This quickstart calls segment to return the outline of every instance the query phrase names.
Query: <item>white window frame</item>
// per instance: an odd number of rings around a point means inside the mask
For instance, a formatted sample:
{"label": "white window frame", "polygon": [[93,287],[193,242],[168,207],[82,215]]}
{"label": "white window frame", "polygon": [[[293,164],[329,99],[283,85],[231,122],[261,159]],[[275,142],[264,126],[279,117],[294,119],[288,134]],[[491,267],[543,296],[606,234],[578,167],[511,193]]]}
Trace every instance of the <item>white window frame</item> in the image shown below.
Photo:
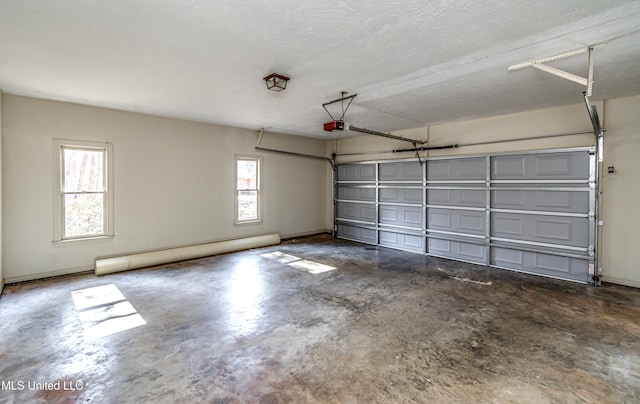
{"label": "white window frame", "polygon": [[[261,187],[262,169],[262,157],[254,155],[235,155],[234,162],[234,177],[235,199],[235,220],[234,224],[238,225],[262,223],[262,191]],[[257,192],[257,218],[248,220],[239,220],[239,191],[254,190]],[[238,189],[238,162],[243,160],[255,161],[257,169],[256,178],[256,189]]]}
{"label": "white window frame", "polygon": [[[53,170],[54,178],[53,186],[54,190],[53,204],[54,208],[54,243],[62,243],[93,240],[112,239],[114,235],[113,230],[113,156],[113,148],[111,143],[101,142],[57,139],[53,139],[53,160],[54,166]],[[104,197],[104,202],[103,233],[83,236],[66,237],[64,233],[65,229],[65,222],[64,201],[65,193],[63,188],[64,174],[64,148],[97,151],[102,151],[104,154],[103,165],[104,163],[104,180],[105,184]]]}

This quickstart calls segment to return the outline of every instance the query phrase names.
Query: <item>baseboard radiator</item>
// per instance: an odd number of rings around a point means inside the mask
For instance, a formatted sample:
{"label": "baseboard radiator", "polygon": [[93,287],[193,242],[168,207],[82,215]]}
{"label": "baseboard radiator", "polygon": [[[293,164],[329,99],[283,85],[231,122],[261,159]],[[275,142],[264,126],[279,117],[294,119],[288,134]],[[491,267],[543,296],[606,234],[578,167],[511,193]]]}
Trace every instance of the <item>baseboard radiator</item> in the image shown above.
{"label": "baseboard radiator", "polygon": [[101,275],[159,265],[220,254],[245,250],[279,244],[281,237],[277,234],[266,235],[239,239],[215,242],[203,244],[135,254],[125,256],[101,259],[96,259],[95,270],[96,275]]}

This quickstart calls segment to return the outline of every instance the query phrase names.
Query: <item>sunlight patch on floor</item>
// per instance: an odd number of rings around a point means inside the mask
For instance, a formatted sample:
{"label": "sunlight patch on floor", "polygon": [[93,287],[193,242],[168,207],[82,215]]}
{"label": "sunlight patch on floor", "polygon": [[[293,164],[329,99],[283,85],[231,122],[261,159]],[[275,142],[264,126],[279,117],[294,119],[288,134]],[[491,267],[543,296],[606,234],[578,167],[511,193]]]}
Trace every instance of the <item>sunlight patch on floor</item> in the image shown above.
{"label": "sunlight patch on floor", "polygon": [[77,310],[83,310],[89,308],[126,300],[124,296],[116,286],[115,283],[101,286],[83,289],[72,292],[72,298]]}
{"label": "sunlight patch on floor", "polygon": [[284,263],[297,269],[303,270],[312,274],[318,274],[337,269],[334,267],[309,260],[305,260],[301,258],[291,255],[277,251],[260,255],[265,258],[274,260],[280,263]]}
{"label": "sunlight patch on floor", "polygon": [[225,285],[227,289],[225,303],[222,307],[226,309],[229,328],[238,335],[247,335],[253,333],[258,329],[263,312],[262,306],[263,306],[265,283],[259,265],[255,264],[256,257],[252,257],[241,260],[233,269],[233,271],[228,281]]}
{"label": "sunlight patch on floor", "polygon": [[262,257],[274,260],[280,263],[289,263],[295,261],[301,260],[301,258],[291,255],[277,251],[275,252],[263,254],[261,255]]}
{"label": "sunlight patch on floor", "polygon": [[299,261],[293,262],[288,265],[300,269],[305,270],[313,274],[318,274],[334,270],[337,268],[330,266],[312,261],[308,260],[303,260]]}
{"label": "sunlight patch on floor", "polygon": [[120,332],[140,326],[145,325],[146,321],[142,317],[114,284],[83,289],[71,292],[72,298],[84,329],[84,334],[86,338],[93,339],[102,337]]}

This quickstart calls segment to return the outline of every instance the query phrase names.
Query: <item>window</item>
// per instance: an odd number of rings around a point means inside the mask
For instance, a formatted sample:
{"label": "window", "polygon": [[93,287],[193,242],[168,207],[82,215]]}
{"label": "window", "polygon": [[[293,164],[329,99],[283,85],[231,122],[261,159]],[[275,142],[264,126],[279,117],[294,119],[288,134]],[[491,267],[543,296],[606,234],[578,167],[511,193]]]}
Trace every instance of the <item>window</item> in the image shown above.
{"label": "window", "polygon": [[54,202],[55,212],[54,241],[80,240],[90,238],[105,237],[111,235],[112,221],[111,163],[111,145],[105,143],[70,141],[54,140],[55,183],[54,188]]}
{"label": "window", "polygon": [[261,220],[260,194],[260,167],[261,157],[236,157],[236,223],[243,223],[256,222]]}

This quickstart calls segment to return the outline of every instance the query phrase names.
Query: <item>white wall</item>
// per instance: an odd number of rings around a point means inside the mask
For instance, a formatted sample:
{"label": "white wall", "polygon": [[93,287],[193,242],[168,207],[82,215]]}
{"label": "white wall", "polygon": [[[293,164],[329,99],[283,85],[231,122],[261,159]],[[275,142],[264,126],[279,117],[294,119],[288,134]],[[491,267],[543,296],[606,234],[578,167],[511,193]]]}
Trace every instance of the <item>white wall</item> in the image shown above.
{"label": "white wall", "polygon": [[[533,111],[515,114],[436,125],[424,128],[419,128],[393,133],[411,139],[428,140],[428,146],[440,146],[524,138],[543,135],[568,133],[592,130],[584,104],[571,106]],[[546,149],[590,145],[595,145],[595,137],[591,134],[536,140],[532,140],[465,147],[454,149],[435,150],[420,153],[422,157],[431,156],[491,153],[506,151]],[[346,153],[377,151],[388,151],[396,149],[404,149],[413,147],[412,143],[373,136],[359,136],[340,140],[337,147],[339,154]],[[349,156],[339,157],[339,162],[353,161],[410,158],[415,156],[414,152],[404,153],[384,153],[362,156]],[[598,111],[602,111],[602,102],[597,102]],[[327,152],[336,150],[333,146]]]}
{"label": "white wall", "polygon": [[[275,232],[284,237],[325,231],[327,190],[326,162],[290,156],[254,151],[257,135],[254,131],[152,116],[5,94],[3,109],[3,138],[4,275],[8,282],[94,269],[94,258]],[[114,158],[114,240],[53,245],[53,142],[53,138],[112,142]],[[259,224],[234,226],[234,154],[263,155],[263,222]],[[262,146],[322,155],[325,151],[325,141],[265,133]]]}
{"label": "white wall", "polygon": [[[2,233],[0,237],[0,278],[15,281],[91,269],[98,257],[274,232],[286,237],[328,230],[332,227],[331,171],[325,162],[269,153],[256,153],[253,149],[257,136],[253,131],[22,97],[0,93],[2,177],[0,181]],[[615,165],[616,173],[602,177],[601,219],[605,222],[601,232],[600,258],[605,281],[640,287],[640,244],[640,214],[635,206],[640,198],[640,115],[640,96],[597,103],[607,129],[604,168]],[[114,143],[115,187],[115,237],[113,241],[61,246],[53,246],[52,142],[54,138],[105,141]],[[433,126],[397,133],[418,139],[428,139],[431,145],[511,139],[547,134],[589,130],[590,124],[583,104],[578,105]],[[233,156],[237,153],[264,155],[264,223],[257,225],[234,227]],[[329,142],[266,133],[261,146],[319,155],[336,151],[340,153],[389,150],[408,147],[409,143],[370,136],[353,137]],[[431,156],[451,154],[468,154],[594,145],[592,134],[550,139],[504,143],[430,152]],[[412,153],[340,157],[338,162],[412,157]]]}
{"label": "white wall", "polygon": [[3,266],[3,249],[2,244],[3,237],[2,214],[3,210],[2,205],[2,179],[3,175],[2,154],[2,133],[3,95],[2,91],[0,91],[0,293],[1,295],[5,282],[4,283]]}
{"label": "white wall", "polygon": [[[609,165],[616,166],[617,174],[601,177],[601,219],[605,221],[601,231],[600,264],[604,270],[604,281],[640,287],[640,247],[640,210],[636,207],[640,196],[640,146],[640,96],[595,103],[606,129],[604,170]],[[394,133],[410,138],[428,140],[432,146],[506,140],[553,134],[577,132],[592,130],[584,103],[576,105],[438,125]],[[494,153],[498,152],[547,149],[595,145],[595,136],[591,133],[587,134],[546,139],[499,143],[435,151],[423,152],[422,156]],[[341,139],[337,142],[327,142],[327,154],[337,149],[338,153],[379,152],[402,148],[413,147],[410,143],[371,136],[361,136]],[[407,158],[413,157],[416,153],[403,153],[399,154],[382,153],[371,155],[338,157],[338,162]]]}
{"label": "white wall", "polygon": [[[601,217],[603,221],[601,249],[605,280],[630,286],[640,287],[640,210],[639,206],[640,196],[640,97],[609,100],[605,104],[605,147],[602,182]],[[608,165],[615,167],[615,173],[610,175],[606,173]]]}

